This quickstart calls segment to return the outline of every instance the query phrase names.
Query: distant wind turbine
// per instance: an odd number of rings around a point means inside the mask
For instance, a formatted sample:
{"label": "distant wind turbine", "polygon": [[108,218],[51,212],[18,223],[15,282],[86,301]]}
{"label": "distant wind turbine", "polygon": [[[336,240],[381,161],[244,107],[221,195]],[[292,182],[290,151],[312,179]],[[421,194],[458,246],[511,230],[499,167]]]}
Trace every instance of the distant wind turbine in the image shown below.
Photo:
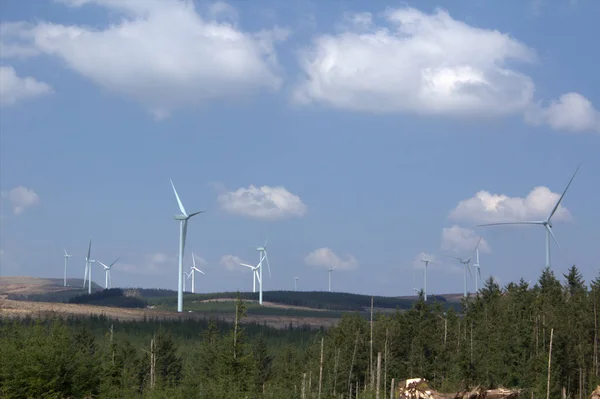
{"label": "distant wind turbine", "polygon": [[68,258],[72,256],[73,255],[68,254],[65,248],[64,251],[64,284],[65,288],[67,286],[66,282],[67,268],[67,264]]}
{"label": "distant wind turbine", "polygon": [[195,293],[195,272],[198,272],[204,275],[206,274],[198,268],[197,268],[195,260],[195,256],[193,252],[192,251],[192,255],[193,265],[190,270],[191,277],[192,281],[192,293]]}
{"label": "distant wind turbine", "polygon": [[295,291],[298,291],[298,289],[297,285],[299,277],[295,277],[294,279],[294,283]]}
{"label": "distant wind turbine", "polygon": [[328,291],[331,292],[332,292],[331,287],[331,277],[332,273],[335,269],[333,267],[329,267],[328,272]]}
{"label": "distant wind turbine", "polygon": [[480,263],[478,246],[476,246],[476,251],[475,249],[476,255],[476,261],[477,262],[472,265],[475,270],[475,292],[478,293],[478,281],[481,281],[481,274]]}
{"label": "distant wind turbine", "polygon": [[518,225],[522,224],[531,225],[540,225],[544,227],[546,231],[546,267],[550,269],[550,235],[561,250],[562,250],[553,232],[552,228],[552,224],[551,220],[553,216],[558,209],[563,199],[573,180],[581,165],[580,163],[576,169],[559,199],[549,214],[547,218],[541,221],[519,221],[507,222],[491,223],[478,225],[478,227],[490,226],[499,225]]}
{"label": "distant wind turbine", "polygon": [[255,266],[250,265],[242,263],[240,265],[251,268],[253,271],[254,276],[253,281],[253,292],[256,292],[256,280],[258,280],[259,286],[259,304],[262,305],[263,303],[263,279],[262,268],[263,261],[266,261],[270,278],[271,278],[270,265],[268,259],[266,248],[267,248],[267,241],[265,241],[265,244],[256,248],[259,253],[259,263]]}
{"label": "distant wind turbine", "polygon": [[86,280],[88,283],[88,294],[91,294],[92,272],[92,264],[96,262],[96,261],[91,259],[91,242],[92,244],[91,238],[89,242],[87,257],[86,255],[85,262],[86,262],[85,267],[85,271],[83,288],[85,289]]}
{"label": "distant wind turbine", "polygon": [[[472,278],[471,263],[470,265],[471,260],[471,256],[470,256],[466,259],[453,256],[449,256],[451,257],[458,260],[464,267],[464,296],[466,299],[467,295],[467,271],[468,271]],[[480,237],[473,251],[477,251],[477,249],[482,239],[482,237]]]}
{"label": "distant wind turbine", "polygon": [[427,301],[427,268],[429,263],[434,263],[433,261],[426,259],[421,259],[421,263],[422,261],[425,265],[424,270],[424,286],[423,290],[424,294],[424,301]]}
{"label": "distant wind turbine", "polygon": [[186,292],[186,280],[189,279],[192,273],[191,271],[188,273],[187,274],[184,270],[183,275],[183,292]]}
{"label": "distant wind turbine", "polygon": [[99,261],[97,262],[104,267],[105,273],[105,289],[110,288],[112,288],[112,285],[110,271],[111,269],[119,259],[118,257],[115,261],[108,266],[103,263]]}
{"label": "distant wind turbine", "polygon": [[204,212],[205,211],[201,211],[189,214],[186,211],[182,203],[172,180],[170,180],[174,193],[176,197],[181,214],[175,216],[175,219],[180,221],[180,238],[179,242],[178,283],[178,295],[177,312],[183,312],[183,286],[184,282],[183,277],[183,263],[185,243],[187,231],[187,224],[189,219],[194,216]]}

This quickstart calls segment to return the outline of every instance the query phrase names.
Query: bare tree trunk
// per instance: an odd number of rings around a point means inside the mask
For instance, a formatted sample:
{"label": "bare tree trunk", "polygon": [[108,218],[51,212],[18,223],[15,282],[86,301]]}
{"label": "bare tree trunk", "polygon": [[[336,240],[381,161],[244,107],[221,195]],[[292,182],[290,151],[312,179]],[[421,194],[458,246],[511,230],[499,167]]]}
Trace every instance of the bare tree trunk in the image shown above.
{"label": "bare tree trunk", "polygon": [[395,378],[392,378],[391,383],[390,395],[390,399],[396,399],[394,398],[395,386]]}
{"label": "bare tree trunk", "polygon": [[318,395],[318,399],[322,398],[321,397],[322,387],[323,363],[324,353],[324,337],[322,337],[321,342],[320,364],[319,376]]}
{"label": "bare tree trunk", "polygon": [[597,311],[596,294],[596,290],[594,290],[594,345],[594,364],[595,376],[598,377],[598,320]]}
{"label": "bare tree trunk", "polygon": [[236,352],[237,352],[236,348],[237,338],[238,318],[238,305],[236,302],[235,313],[234,333],[233,352],[233,358],[236,359]]}
{"label": "bare tree trunk", "polygon": [[386,336],[384,348],[384,367],[383,388],[383,395],[384,399],[386,397],[387,387],[387,361],[388,343],[388,339],[389,329],[386,329]]}
{"label": "bare tree trunk", "polygon": [[350,388],[350,395],[352,391],[352,386],[351,384],[353,368],[355,360],[357,350],[359,334],[360,330],[357,330],[356,335],[355,344],[353,352],[352,359],[350,367],[349,374],[348,384]]}
{"label": "bare tree trunk", "polygon": [[341,349],[339,347],[336,351],[334,363],[334,374],[333,393],[334,397],[336,395],[337,377],[337,371],[340,353]]}
{"label": "bare tree trunk", "polygon": [[373,389],[374,379],[373,366],[373,296],[371,297],[370,318],[370,354],[369,373],[371,384],[371,389]]}
{"label": "bare tree trunk", "polygon": [[306,382],[306,373],[307,372],[303,373],[302,381],[301,392],[301,398],[304,399],[306,398],[306,392],[305,388]]}
{"label": "bare tree trunk", "polygon": [[550,387],[551,367],[551,358],[552,352],[553,332],[553,328],[551,329],[550,342],[549,351],[548,364],[547,385],[547,399],[550,399]]}
{"label": "bare tree trunk", "polygon": [[312,380],[312,370],[309,370],[308,388],[308,393],[310,397],[312,390],[311,392]]}
{"label": "bare tree trunk", "polygon": [[376,399],[380,399],[380,395],[381,375],[381,371],[382,353],[378,351],[377,362],[377,373],[376,380],[377,378],[376,385]]}

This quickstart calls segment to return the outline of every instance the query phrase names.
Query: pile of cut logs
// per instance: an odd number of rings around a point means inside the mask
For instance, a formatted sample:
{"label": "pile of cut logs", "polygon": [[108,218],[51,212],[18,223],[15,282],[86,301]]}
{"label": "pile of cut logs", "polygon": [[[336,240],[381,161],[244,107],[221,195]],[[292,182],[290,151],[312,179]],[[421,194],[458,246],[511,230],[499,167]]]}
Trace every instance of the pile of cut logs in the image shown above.
{"label": "pile of cut logs", "polygon": [[521,391],[501,388],[488,390],[481,387],[478,387],[468,391],[463,391],[456,393],[440,393],[430,388],[425,379],[421,378],[414,378],[400,382],[396,392],[395,399],[513,399],[518,398]]}

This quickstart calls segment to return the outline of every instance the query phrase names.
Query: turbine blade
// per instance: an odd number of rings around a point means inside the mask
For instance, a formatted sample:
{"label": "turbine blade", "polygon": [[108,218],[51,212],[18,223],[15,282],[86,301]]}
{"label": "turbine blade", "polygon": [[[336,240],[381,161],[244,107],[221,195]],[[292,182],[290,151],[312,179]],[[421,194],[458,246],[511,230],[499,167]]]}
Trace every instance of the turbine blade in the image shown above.
{"label": "turbine blade", "polygon": [[266,252],[265,250],[264,255],[268,268],[269,276],[270,280],[271,279],[271,275],[270,266],[268,259],[268,257]]}
{"label": "turbine blade", "polygon": [[241,266],[250,267],[248,268],[254,269],[255,267],[256,266],[248,265],[250,264],[240,263]]}
{"label": "turbine blade", "polygon": [[65,256],[69,257],[67,256],[69,256],[65,248],[64,249]]}
{"label": "turbine blade", "polygon": [[183,215],[188,216],[182,203],[175,187],[171,179],[170,180],[171,184],[175,195],[181,212]]}
{"label": "turbine blade", "polygon": [[90,259],[91,253],[91,244],[92,240],[90,239],[88,248],[87,259]]}
{"label": "turbine blade", "polygon": [[471,265],[467,263],[467,268],[469,272],[469,274],[471,278],[472,280],[473,278],[473,273],[472,275]]}
{"label": "turbine blade", "polygon": [[117,264],[117,261],[121,258],[116,258],[115,261],[113,261],[109,267],[109,268],[113,268],[112,267],[116,262]]}
{"label": "turbine blade", "polygon": [[197,271],[204,275],[205,275],[205,273],[199,269],[196,269]]}
{"label": "turbine blade", "polygon": [[196,266],[195,257],[194,252],[192,252],[193,267],[195,270]]}
{"label": "turbine blade", "polygon": [[477,249],[482,239],[482,237],[481,235],[474,249],[473,250],[474,253]]}
{"label": "turbine blade", "polygon": [[205,212],[205,210],[200,211],[196,212],[195,212],[189,215],[187,215],[188,219],[194,216]]}
{"label": "turbine blade", "polygon": [[531,225],[539,224],[543,224],[543,222],[541,221],[516,221],[512,222],[502,222],[494,223],[482,224],[475,226],[478,227],[492,226],[499,225],[509,225],[528,224],[533,224]]}
{"label": "turbine blade", "polygon": [[554,240],[560,250],[564,253],[563,249],[562,248],[558,242],[553,232],[552,228],[550,228],[547,224],[546,227],[548,231]]}
{"label": "turbine blade", "polygon": [[553,209],[550,213],[547,219],[549,221],[557,210],[561,203],[574,178],[579,169],[581,165],[582,164],[579,164],[576,169],[568,183],[566,187],[558,201]]}

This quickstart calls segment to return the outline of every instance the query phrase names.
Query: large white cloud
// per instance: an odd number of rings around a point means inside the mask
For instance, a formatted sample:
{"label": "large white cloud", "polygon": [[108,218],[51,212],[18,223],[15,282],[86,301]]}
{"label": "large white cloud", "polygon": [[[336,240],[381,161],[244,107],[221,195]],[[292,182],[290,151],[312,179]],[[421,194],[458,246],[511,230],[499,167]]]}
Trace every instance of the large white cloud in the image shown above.
{"label": "large white cloud", "polygon": [[305,258],[305,263],[308,265],[318,267],[328,268],[332,267],[336,270],[353,270],[358,268],[359,263],[353,255],[347,253],[344,257],[340,257],[329,248],[323,247],[310,252]]}
{"label": "large white cloud", "polygon": [[0,66],[0,105],[3,106],[12,105],[18,102],[35,98],[44,95],[52,93],[53,91],[52,87],[47,83],[41,82],[32,77],[22,77],[18,76],[14,68],[10,66]]}
{"label": "large white cloud", "polygon": [[257,187],[251,185],[247,188],[239,188],[238,190],[219,194],[218,201],[223,209],[229,212],[263,220],[276,220],[294,216],[297,217],[302,216],[307,212],[307,207],[297,195],[291,193],[282,186],[273,187],[265,186]]}
{"label": "large white cloud", "polygon": [[564,130],[574,132],[594,131],[600,133],[600,112],[596,110],[590,100],[577,93],[572,92],[564,94],[557,100],[552,101],[547,107],[535,106],[527,113],[526,118],[528,122],[538,125],[545,124],[557,130]]}
{"label": "large white cloud", "polygon": [[103,88],[143,103],[159,118],[167,116],[173,109],[214,99],[234,98],[260,90],[278,90],[282,82],[273,43],[287,38],[287,31],[279,28],[252,33],[242,31],[234,24],[219,18],[228,8],[224,5],[211,9],[207,19],[198,13],[192,1],[166,0],[63,0],[68,6],[81,6],[92,2],[107,9],[120,18],[105,28],[40,22],[33,24],[20,22],[3,24],[2,32],[4,49],[9,56],[24,56],[39,53],[59,58],[70,68]]}
{"label": "large white cloud", "polygon": [[[455,225],[451,227],[442,229],[442,241],[441,248],[446,251],[450,251],[465,257],[470,256],[475,249],[480,236],[472,230]],[[485,238],[481,238],[481,242],[479,244],[479,251],[483,253],[487,253],[491,252],[491,249]]]}
{"label": "large white cloud", "polygon": [[[549,188],[541,186],[535,188],[525,197],[512,197],[502,194],[493,194],[487,191],[479,191],[473,197],[460,201],[454,210],[452,210],[449,216],[450,219],[480,223],[487,223],[517,221],[523,221],[542,220],[547,217],[560,197],[560,194],[552,192]],[[568,210],[561,205],[553,216],[553,220],[570,220],[571,216]]]}
{"label": "large white cloud", "polygon": [[2,191],[0,194],[0,198],[8,200],[12,205],[14,214],[17,215],[21,214],[25,209],[33,206],[39,203],[40,199],[39,195],[32,189],[23,186],[19,186],[7,191]]}
{"label": "large white cloud", "polygon": [[343,31],[336,34],[324,34],[315,38],[310,46],[301,53],[300,62],[305,76],[297,88],[294,98],[301,102],[318,102],[334,107],[373,112],[408,112],[451,115],[460,114],[504,114],[522,111],[530,105],[535,90],[531,78],[513,68],[515,62],[531,62],[536,59],[533,50],[505,33],[476,27],[454,19],[446,11],[438,9],[431,15],[412,8],[399,8],[387,11],[381,24],[374,24],[371,13],[361,13],[348,18]]}

